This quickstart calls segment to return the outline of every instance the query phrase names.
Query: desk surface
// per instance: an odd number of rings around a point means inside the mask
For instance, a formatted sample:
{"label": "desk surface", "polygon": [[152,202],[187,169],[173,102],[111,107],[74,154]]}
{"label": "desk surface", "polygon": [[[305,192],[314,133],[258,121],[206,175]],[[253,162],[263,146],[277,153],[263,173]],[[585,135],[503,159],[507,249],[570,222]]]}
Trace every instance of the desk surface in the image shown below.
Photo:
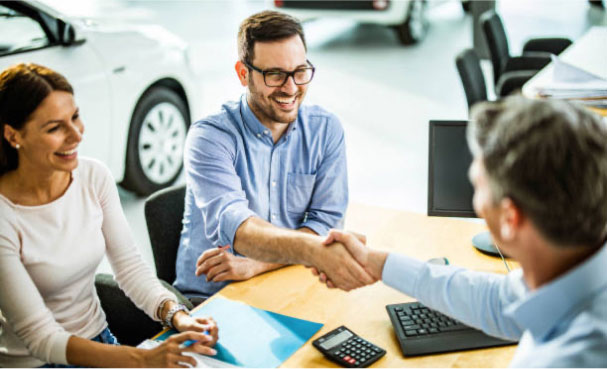
{"label": "desk surface", "polygon": [[[607,79],[607,39],[607,26],[596,26],[592,28],[559,55],[560,60],[580,68],[602,78]],[[552,63],[550,63],[524,85],[522,91],[523,95],[530,98],[536,98],[536,87],[545,85],[552,81],[553,67]],[[607,116],[607,109],[601,109],[591,108],[603,116]]]}
{"label": "desk surface", "polygon": [[[371,367],[507,367],[514,353],[515,347],[495,348],[404,359],[385,309],[386,304],[414,301],[413,299],[379,283],[349,292],[327,289],[304,266],[292,266],[261,275],[247,281],[229,284],[216,295],[246,303],[256,307],[325,324],[312,340],[341,325],[345,325],[361,336],[387,350],[387,354]],[[505,273],[505,268],[501,260],[487,256],[475,250],[471,245],[471,237],[485,229],[484,223],[467,220],[429,217],[423,215],[362,205],[351,204],[347,214],[346,229],[366,234],[370,246],[386,250],[400,252],[423,259],[445,256],[454,264],[481,271]],[[283,367],[337,367],[311,345],[310,340],[281,366]]]}

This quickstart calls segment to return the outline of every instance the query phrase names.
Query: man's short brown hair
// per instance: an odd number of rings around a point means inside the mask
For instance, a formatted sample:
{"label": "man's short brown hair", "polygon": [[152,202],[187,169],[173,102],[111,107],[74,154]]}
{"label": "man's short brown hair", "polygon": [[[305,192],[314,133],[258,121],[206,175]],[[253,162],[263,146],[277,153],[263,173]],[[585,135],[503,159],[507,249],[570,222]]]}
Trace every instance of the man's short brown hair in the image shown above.
{"label": "man's short brown hair", "polygon": [[267,10],[250,16],[241,23],[238,34],[238,56],[240,61],[251,63],[254,58],[254,46],[256,42],[269,42],[282,40],[298,34],[304,45],[307,50],[302,25],[296,18],[280,12]]}
{"label": "man's short brown hair", "polygon": [[511,97],[496,103],[484,103],[473,106],[468,138],[475,156],[482,159],[495,202],[507,197],[512,199],[515,203],[547,239],[558,245],[572,245],[599,246],[605,241],[607,226],[607,126],[599,116],[578,105],[558,100],[532,100],[519,97]]}

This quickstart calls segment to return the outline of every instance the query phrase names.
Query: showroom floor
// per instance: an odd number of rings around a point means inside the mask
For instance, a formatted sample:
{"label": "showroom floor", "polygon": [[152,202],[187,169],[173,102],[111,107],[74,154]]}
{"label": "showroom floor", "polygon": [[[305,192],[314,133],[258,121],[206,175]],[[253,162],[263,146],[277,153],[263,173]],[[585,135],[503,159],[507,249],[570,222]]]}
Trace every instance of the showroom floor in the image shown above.
{"label": "showroom floor", "polygon": [[[306,102],[320,104],[337,114],[341,119],[346,133],[351,201],[425,213],[427,200],[427,122],[431,119],[467,119],[466,99],[454,64],[455,54],[472,44],[471,16],[464,15],[458,1],[434,2],[429,12],[430,30],[422,44],[411,47],[402,47],[391,30],[380,26],[358,25],[342,20],[315,21],[304,25],[309,47],[308,57],[318,69]],[[190,43],[195,67],[200,75],[203,91],[202,107],[205,114],[217,110],[223,101],[236,98],[243,92],[232,70],[236,59],[236,35],[238,24],[248,15],[265,8],[264,1],[223,0],[219,1],[102,1],[94,2],[70,2],[69,6],[72,13],[127,19],[131,22],[150,22],[162,25]],[[585,0],[538,0],[534,1],[502,1],[497,3],[508,31],[512,52],[517,54],[528,37],[560,35],[576,39],[594,24],[607,24],[606,13],[590,8]],[[146,260],[153,264],[143,213],[143,200],[121,190],[121,200],[136,240]],[[105,260],[98,271],[112,272]]]}

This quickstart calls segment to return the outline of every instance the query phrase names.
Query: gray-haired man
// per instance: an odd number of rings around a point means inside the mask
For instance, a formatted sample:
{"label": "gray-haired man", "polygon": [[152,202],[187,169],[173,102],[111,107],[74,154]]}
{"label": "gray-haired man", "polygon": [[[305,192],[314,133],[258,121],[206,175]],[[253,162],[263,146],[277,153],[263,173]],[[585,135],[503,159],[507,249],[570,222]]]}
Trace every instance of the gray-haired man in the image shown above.
{"label": "gray-haired man", "polygon": [[502,102],[483,104],[474,108],[469,129],[469,142],[475,158],[468,174],[475,188],[474,207],[477,213],[484,218],[497,245],[520,264],[522,268],[505,275],[473,272],[451,266],[442,266],[424,263],[402,255],[392,254],[366,248],[352,235],[336,231],[330,233],[327,243],[337,241],[343,243],[364,268],[374,277],[431,307],[492,335],[521,341],[511,366],[519,367],[604,367],[607,363],[607,249],[605,242],[607,235],[607,127],[598,116],[584,109],[562,101],[533,101],[520,98],[509,98]]}

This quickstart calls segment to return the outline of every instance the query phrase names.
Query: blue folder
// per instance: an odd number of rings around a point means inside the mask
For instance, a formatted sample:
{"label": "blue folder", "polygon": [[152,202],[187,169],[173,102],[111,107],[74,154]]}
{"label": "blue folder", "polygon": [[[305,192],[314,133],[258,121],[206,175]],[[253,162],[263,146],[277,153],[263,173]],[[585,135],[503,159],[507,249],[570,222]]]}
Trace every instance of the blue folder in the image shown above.
{"label": "blue folder", "polygon": [[[258,368],[265,367],[276,367],[286,360],[321,328],[323,324],[312,322],[260,309],[238,302],[223,298],[215,298],[192,314],[192,316],[210,316],[216,321],[219,328],[219,341],[215,347],[217,354],[214,358],[237,366]],[[167,331],[155,339],[161,341],[168,337],[176,331]]]}

